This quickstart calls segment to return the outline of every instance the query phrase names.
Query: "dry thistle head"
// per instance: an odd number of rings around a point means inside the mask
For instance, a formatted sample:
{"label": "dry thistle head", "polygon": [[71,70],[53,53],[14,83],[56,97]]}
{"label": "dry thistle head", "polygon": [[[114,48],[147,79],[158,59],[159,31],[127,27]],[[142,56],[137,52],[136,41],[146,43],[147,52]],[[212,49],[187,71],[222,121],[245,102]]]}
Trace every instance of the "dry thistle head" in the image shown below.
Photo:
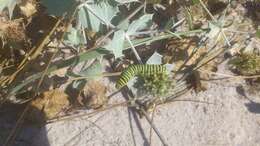
{"label": "dry thistle head", "polygon": [[140,89],[145,91],[146,92],[156,96],[157,95],[163,95],[167,94],[169,90],[171,85],[172,85],[172,81],[169,77],[169,76],[166,72],[162,72],[160,73],[156,73],[149,75],[144,75],[140,76],[140,80],[138,84],[138,85]]}

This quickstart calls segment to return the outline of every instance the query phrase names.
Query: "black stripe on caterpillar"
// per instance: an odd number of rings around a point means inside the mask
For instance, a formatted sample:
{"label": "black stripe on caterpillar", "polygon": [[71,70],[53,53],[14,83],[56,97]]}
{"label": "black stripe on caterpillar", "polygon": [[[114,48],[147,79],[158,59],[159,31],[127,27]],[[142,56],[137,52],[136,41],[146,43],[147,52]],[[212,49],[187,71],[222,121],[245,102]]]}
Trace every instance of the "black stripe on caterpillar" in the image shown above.
{"label": "black stripe on caterpillar", "polygon": [[131,80],[134,76],[141,75],[150,75],[156,73],[161,73],[166,72],[166,67],[163,65],[152,65],[147,64],[143,65],[131,65],[122,72],[119,79],[118,80],[116,84],[116,88],[119,89],[126,85],[130,79]]}

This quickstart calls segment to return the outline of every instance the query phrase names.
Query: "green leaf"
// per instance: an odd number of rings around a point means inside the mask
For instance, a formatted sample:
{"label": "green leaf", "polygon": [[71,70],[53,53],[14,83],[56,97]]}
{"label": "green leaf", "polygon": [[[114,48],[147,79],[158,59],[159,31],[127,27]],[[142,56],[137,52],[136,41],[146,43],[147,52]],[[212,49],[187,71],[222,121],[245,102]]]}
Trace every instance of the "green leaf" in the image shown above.
{"label": "green leaf", "polygon": [[114,54],[115,58],[118,58],[123,56],[123,55],[122,51],[123,52],[125,37],[125,32],[122,30],[120,30],[116,32],[115,31],[112,41],[108,42],[110,43],[103,48],[105,48],[110,51]]}
{"label": "green leaf", "polygon": [[80,27],[87,28],[96,32],[98,32],[100,29],[100,25],[103,24],[110,26],[112,25],[110,21],[112,20],[115,15],[119,12],[117,5],[117,3],[112,1],[103,1],[97,4],[98,3],[95,3],[87,1],[79,6],[78,8],[77,15],[77,21]]}
{"label": "green leaf", "polygon": [[50,15],[61,16],[66,13],[69,13],[75,9],[77,5],[77,1],[75,0],[41,0],[41,2],[47,9],[47,11]]}
{"label": "green leaf", "polygon": [[20,0],[0,0],[0,12],[1,12],[6,8],[8,8],[9,16],[11,18],[13,14],[13,11],[15,7],[19,2],[20,4]]}
{"label": "green leaf", "polygon": [[86,44],[87,43],[83,35],[80,30],[78,30],[72,27],[73,28],[70,28],[68,32],[65,33],[64,39],[64,43],[69,46],[73,46],[77,47],[77,46]]}
{"label": "green leaf", "polygon": [[84,69],[79,72],[79,75],[83,77],[96,78],[96,77],[101,75],[102,73],[102,67],[101,63],[99,59],[98,59],[94,61],[91,65]]}
{"label": "green leaf", "polygon": [[152,21],[152,16],[154,15],[150,14],[146,14],[144,15],[137,20],[134,21],[130,24],[128,29],[127,32],[128,35],[132,35],[141,30],[149,27],[150,25],[151,27]]}
{"label": "green leaf", "polygon": [[[66,67],[75,65],[81,62],[97,58],[110,53],[108,52],[110,51],[105,50],[102,48],[97,48],[97,49],[87,52],[82,53],[78,55],[67,60],[60,62],[61,61],[57,61],[57,63],[52,64],[50,68],[47,70],[46,74],[48,74],[59,69]],[[27,89],[23,90],[29,83],[33,82],[38,79],[42,77],[42,75],[45,75],[45,72],[39,72],[27,78],[21,82],[20,83],[11,85],[10,89],[11,89],[7,96],[7,97],[11,97],[17,94],[21,94],[22,93],[27,92]]]}

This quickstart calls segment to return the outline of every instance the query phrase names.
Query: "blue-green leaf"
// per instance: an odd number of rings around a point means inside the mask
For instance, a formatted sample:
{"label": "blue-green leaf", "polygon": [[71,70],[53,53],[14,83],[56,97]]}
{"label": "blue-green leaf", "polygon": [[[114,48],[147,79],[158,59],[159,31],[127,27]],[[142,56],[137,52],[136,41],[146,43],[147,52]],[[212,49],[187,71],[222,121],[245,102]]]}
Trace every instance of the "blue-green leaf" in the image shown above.
{"label": "blue-green leaf", "polygon": [[50,15],[61,16],[66,13],[69,13],[75,9],[77,5],[77,1],[75,0],[41,0],[41,2],[47,9],[47,11]]}
{"label": "blue-green leaf", "polygon": [[72,27],[73,28],[70,28],[68,32],[65,33],[64,39],[64,43],[69,46],[73,46],[75,47],[86,44],[87,43],[83,35],[80,30],[78,30]]}
{"label": "blue-green leaf", "polygon": [[112,26],[111,21],[116,14],[117,13],[119,12],[117,5],[117,3],[112,1],[103,1],[99,3],[95,3],[87,1],[79,6],[78,8],[77,15],[77,21],[79,25],[78,26],[80,27],[87,28],[96,32],[98,32],[101,24],[104,24],[108,26]]}
{"label": "blue-green leaf", "polygon": [[102,73],[102,65],[99,59],[98,59],[94,61],[91,65],[86,68],[81,70],[78,74],[83,77],[95,78],[101,75]]}
{"label": "blue-green leaf", "polygon": [[146,64],[160,64],[158,65],[162,64],[162,58],[163,56],[156,52],[147,60]]}
{"label": "blue-green leaf", "polygon": [[137,20],[134,21],[130,24],[128,29],[127,32],[128,35],[132,35],[139,31],[143,29],[145,29],[151,26],[152,22],[152,19],[153,15],[151,14],[146,14],[144,15]]}
{"label": "blue-green leaf", "polygon": [[109,42],[108,45],[104,46],[106,47],[103,47],[110,51],[114,54],[115,58],[118,58],[123,56],[123,52],[122,54],[124,48],[125,34],[126,33],[122,30],[120,30],[116,32],[115,31],[112,41]]}

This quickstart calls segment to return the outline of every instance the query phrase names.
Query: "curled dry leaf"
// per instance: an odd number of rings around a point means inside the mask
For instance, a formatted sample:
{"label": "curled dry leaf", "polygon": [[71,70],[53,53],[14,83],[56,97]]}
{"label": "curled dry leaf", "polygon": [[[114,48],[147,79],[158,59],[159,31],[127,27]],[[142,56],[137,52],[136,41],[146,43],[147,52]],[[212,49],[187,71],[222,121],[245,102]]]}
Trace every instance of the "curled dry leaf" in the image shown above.
{"label": "curled dry leaf", "polygon": [[100,81],[92,81],[88,82],[81,93],[81,96],[82,100],[78,102],[80,103],[88,108],[92,108],[94,109],[99,108],[106,104],[108,101],[108,97],[106,96],[107,88],[107,87],[103,85]]}
{"label": "curled dry leaf", "polygon": [[20,42],[25,40],[26,37],[24,28],[22,26],[20,23],[20,20],[6,21],[1,21],[0,19],[0,33],[1,37],[8,41],[16,42]]}
{"label": "curled dry leaf", "polygon": [[59,114],[64,108],[69,106],[69,102],[68,95],[63,92],[56,89],[57,90],[53,90],[47,91],[42,94],[30,103],[30,106],[31,108],[28,115],[28,120],[29,120],[33,122],[43,122],[49,119],[53,118]]}
{"label": "curled dry leaf", "polygon": [[28,18],[29,17],[30,17],[37,12],[36,3],[34,0],[23,0],[22,3],[19,4],[19,7],[21,11],[21,14]]}

